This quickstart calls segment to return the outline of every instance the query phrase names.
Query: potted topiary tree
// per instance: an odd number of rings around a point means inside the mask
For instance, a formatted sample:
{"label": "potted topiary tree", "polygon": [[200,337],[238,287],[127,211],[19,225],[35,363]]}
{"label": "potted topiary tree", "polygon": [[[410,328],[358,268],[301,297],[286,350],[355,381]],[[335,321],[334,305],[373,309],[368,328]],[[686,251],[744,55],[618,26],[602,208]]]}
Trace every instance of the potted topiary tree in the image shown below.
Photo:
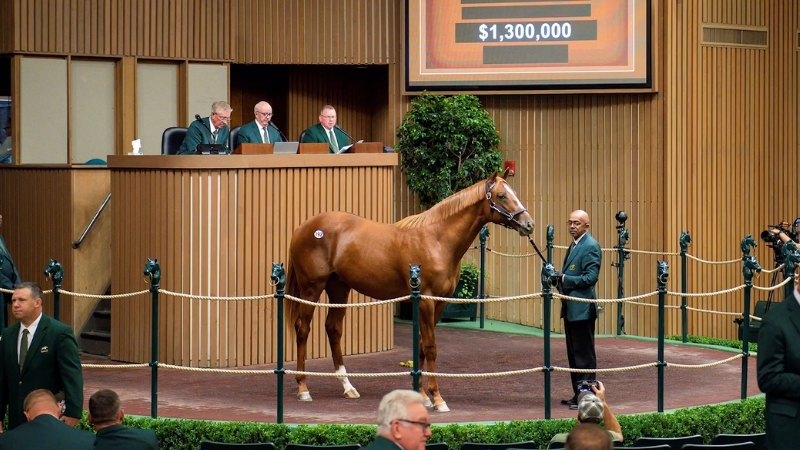
{"label": "potted topiary tree", "polygon": [[[396,148],[401,158],[401,169],[406,176],[410,190],[417,195],[421,206],[430,207],[452,194],[490,176],[492,172],[499,169],[502,163],[499,147],[500,139],[493,121],[476,96],[464,94],[452,96],[424,93],[411,101],[411,107],[397,131],[398,142]],[[474,286],[469,283],[456,289],[455,296],[463,298],[476,298],[479,272],[473,264],[463,264],[460,280],[474,280]],[[473,304],[448,304],[443,317],[468,317],[475,320],[477,305]]]}

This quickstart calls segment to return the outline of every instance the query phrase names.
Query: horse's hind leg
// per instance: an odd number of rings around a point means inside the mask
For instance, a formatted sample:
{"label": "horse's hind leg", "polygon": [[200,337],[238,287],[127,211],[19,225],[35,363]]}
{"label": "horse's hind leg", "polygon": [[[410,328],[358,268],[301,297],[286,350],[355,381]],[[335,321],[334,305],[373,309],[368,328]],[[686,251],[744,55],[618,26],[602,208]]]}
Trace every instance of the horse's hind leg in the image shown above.
{"label": "horse's hind leg", "polygon": [[[311,327],[311,322],[315,309],[312,305],[300,304],[296,305],[297,311],[294,327],[296,332],[297,356],[297,371],[305,371],[305,364],[307,348],[307,342]],[[298,389],[297,400],[302,401],[311,401],[312,399],[307,387],[305,375],[299,374],[295,376],[298,384]]]}
{"label": "horse's hind leg", "polygon": [[[436,371],[436,363],[437,351],[435,337],[435,325],[442,314],[446,305],[444,302],[421,302],[420,307],[420,340],[421,350],[424,354],[427,361],[427,371],[432,373]],[[440,394],[436,377],[428,377],[427,384],[427,388],[433,400],[433,406],[435,411],[440,412],[449,412],[450,410]]]}
{"label": "horse's hind leg", "polygon": [[[346,312],[346,308],[329,308],[325,325],[333,360],[335,373],[344,375],[336,378],[342,383],[345,398],[359,398],[360,394],[358,392],[349,381],[343,359],[343,354],[341,346],[341,339],[343,332],[343,322]],[[346,304],[351,288],[341,281],[334,275],[329,280],[325,289],[328,295],[330,304]]]}

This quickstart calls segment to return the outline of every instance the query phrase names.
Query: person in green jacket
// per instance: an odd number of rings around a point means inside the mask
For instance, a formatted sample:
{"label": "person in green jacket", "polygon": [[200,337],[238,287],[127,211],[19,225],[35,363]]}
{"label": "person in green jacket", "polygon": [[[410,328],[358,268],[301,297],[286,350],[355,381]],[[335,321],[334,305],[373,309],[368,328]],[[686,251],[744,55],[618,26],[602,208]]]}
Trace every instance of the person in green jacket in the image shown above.
{"label": "person in green jacket", "polygon": [[212,104],[212,113],[207,117],[197,120],[192,121],[188,129],[183,142],[177,153],[182,155],[187,154],[199,154],[196,149],[199,144],[220,144],[228,146],[229,140],[229,129],[228,124],[231,119],[232,108],[226,101],[217,101]]}
{"label": "person in green jacket", "polygon": [[430,420],[429,413],[423,403],[424,399],[420,393],[410,390],[399,389],[386,394],[382,399],[379,405],[377,417],[378,426],[376,439],[363,450],[399,450],[398,446],[404,450],[424,450],[428,439],[431,435]]}
{"label": "person in green jacket", "polygon": [[[7,290],[12,290],[15,285],[21,282],[20,277],[11,255],[3,237],[0,234],[0,287]],[[5,308],[10,304],[12,294],[3,292],[2,295],[2,307]],[[0,323],[0,331],[8,325],[8,318],[5,313],[6,309],[3,309],[3,316],[4,320]],[[0,226],[2,226],[3,220],[2,214],[0,217]]]}
{"label": "person in green jacket", "polygon": [[278,130],[273,126],[269,126],[273,115],[273,111],[271,105],[264,101],[259,101],[254,108],[255,120],[240,127],[237,141],[234,145],[234,149],[243,143],[274,143],[283,141]]}
{"label": "person in green jacket", "polygon": [[349,138],[337,126],[337,118],[336,111],[332,105],[325,105],[322,109],[319,116],[319,123],[311,126],[304,131],[302,143],[325,143],[329,145],[329,153],[337,153],[343,147],[349,145]]}
{"label": "person in green jacket", "polygon": [[28,421],[15,429],[0,434],[0,449],[5,450],[50,449],[92,450],[95,442],[95,435],[89,431],[76,429],[59,420],[60,408],[53,394],[48,389],[37,389],[28,394],[24,402],[24,413]]}
{"label": "person in green jacket", "polygon": [[60,419],[71,426],[77,425],[82,416],[83,398],[83,378],[76,339],[70,327],[42,313],[42,300],[43,294],[40,286],[33,282],[25,282],[16,285],[12,297],[12,309],[14,317],[19,321],[4,330],[0,338],[0,413],[5,413],[8,406],[8,428],[13,429],[27,421],[23,411],[23,402],[27,395],[38,389],[46,389],[60,398],[63,394],[65,409]]}
{"label": "person in green jacket", "polygon": [[159,445],[154,431],[134,428],[128,428],[122,425],[124,414],[118,394],[111,390],[105,389],[96,392],[89,398],[89,409],[88,420],[96,430],[95,450],[159,450]]}

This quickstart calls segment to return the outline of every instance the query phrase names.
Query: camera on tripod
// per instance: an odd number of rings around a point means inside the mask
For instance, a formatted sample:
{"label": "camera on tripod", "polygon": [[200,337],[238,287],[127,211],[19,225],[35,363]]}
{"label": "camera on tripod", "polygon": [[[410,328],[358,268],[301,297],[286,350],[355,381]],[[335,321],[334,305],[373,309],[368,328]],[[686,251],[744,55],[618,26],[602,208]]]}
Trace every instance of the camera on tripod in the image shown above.
{"label": "camera on tripod", "polygon": [[781,252],[782,247],[784,243],[778,234],[774,234],[769,230],[776,229],[786,234],[789,238],[795,242],[798,242],[799,235],[798,230],[798,226],[800,226],[800,218],[796,218],[790,229],[788,222],[782,222],[776,225],[768,225],[769,229],[761,232],[760,237],[770,249],[771,247],[775,254],[775,261],[779,264],[783,262],[783,258]]}

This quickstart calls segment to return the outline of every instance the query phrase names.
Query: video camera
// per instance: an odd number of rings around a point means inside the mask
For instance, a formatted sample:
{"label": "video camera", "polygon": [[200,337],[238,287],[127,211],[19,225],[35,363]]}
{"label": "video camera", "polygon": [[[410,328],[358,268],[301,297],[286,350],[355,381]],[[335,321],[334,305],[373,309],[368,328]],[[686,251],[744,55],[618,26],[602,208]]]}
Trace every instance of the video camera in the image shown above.
{"label": "video camera", "polygon": [[775,258],[777,263],[783,263],[783,258],[781,254],[781,250],[784,243],[778,234],[774,234],[769,230],[773,229],[777,229],[786,234],[789,238],[795,242],[798,242],[798,238],[800,238],[800,234],[798,231],[798,226],[800,226],[800,218],[796,218],[790,229],[788,222],[782,222],[776,225],[767,225],[769,229],[762,231],[760,235],[761,240],[765,242],[768,247],[773,249],[775,253]]}
{"label": "video camera", "polygon": [[599,385],[596,380],[581,380],[577,382],[577,386],[579,393],[582,391],[592,391],[592,386],[598,387],[599,389]]}

